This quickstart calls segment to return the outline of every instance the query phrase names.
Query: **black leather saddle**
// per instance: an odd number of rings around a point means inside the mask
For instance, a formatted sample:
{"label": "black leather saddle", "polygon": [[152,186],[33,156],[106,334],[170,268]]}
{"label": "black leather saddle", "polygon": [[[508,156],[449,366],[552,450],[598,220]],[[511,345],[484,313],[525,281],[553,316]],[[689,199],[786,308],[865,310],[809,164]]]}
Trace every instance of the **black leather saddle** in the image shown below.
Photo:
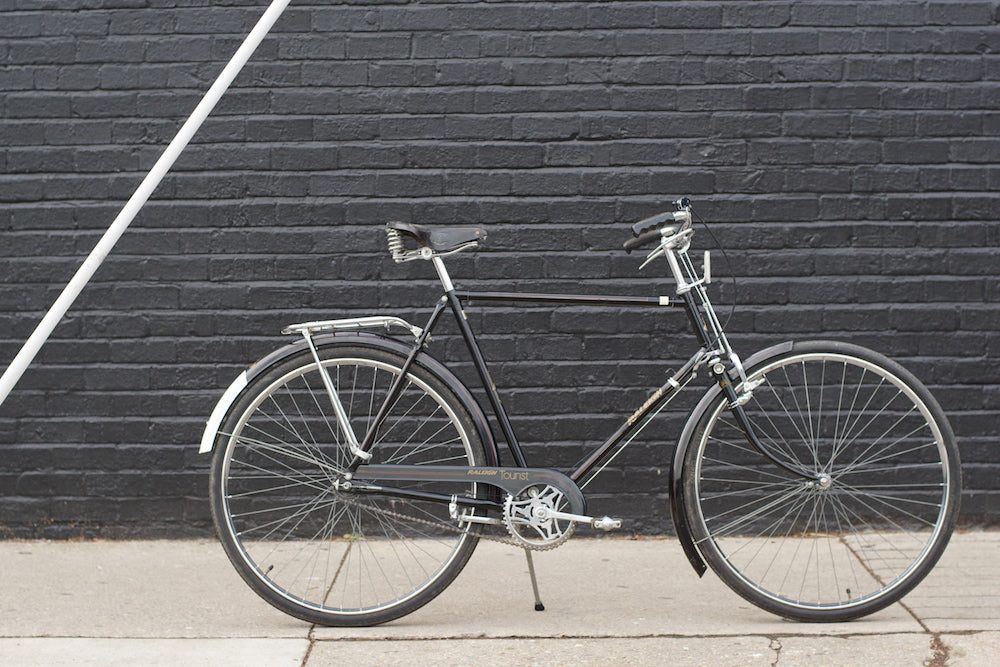
{"label": "black leather saddle", "polygon": [[464,245],[485,239],[487,235],[485,229],[478,227],[432,227],[394,221],[387,223],[387,227],[398,231],[414,239],[420,244],[428,247],[437,252],[447,252]]}

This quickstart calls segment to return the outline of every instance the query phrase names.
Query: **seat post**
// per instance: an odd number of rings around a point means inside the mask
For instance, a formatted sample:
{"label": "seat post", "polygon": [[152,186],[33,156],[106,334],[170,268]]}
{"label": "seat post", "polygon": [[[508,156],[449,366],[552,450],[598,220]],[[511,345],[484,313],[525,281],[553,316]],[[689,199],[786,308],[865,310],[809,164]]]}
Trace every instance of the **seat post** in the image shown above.
{"label": "seat post", "polygon": [[431,260],[438,274],[439,278],[446,293],[454,291],[454,286],[452,282],[442,259],[438,256],[434,255]]}

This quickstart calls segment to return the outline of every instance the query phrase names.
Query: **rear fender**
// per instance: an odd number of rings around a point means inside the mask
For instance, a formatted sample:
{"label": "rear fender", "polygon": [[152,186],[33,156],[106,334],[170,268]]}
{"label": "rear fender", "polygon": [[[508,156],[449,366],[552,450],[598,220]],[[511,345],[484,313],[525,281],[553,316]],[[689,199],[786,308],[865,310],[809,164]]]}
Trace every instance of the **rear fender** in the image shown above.
{"label": "rear fender", "polygon": [[[237,376],[224,393],[212,412],[204,430],[199,453],[209,453],[213,450],[222,421],[247,387],[261,374],[269,368],[309,348],[304,338],[275,350],[261,359]],[[487,458],[486,466],[499,466],[498,450],[495,439],[485,414],[467,387],[443,364],[421,350],[415,359],[415,363],[439,377],[470,409],[470,414],[478,435],[483,443]],[[359,333],[313,335],[312,342],[318,348],[333,344],[383,350],[407,357],[413,346],[391,338],[369,333]]]}

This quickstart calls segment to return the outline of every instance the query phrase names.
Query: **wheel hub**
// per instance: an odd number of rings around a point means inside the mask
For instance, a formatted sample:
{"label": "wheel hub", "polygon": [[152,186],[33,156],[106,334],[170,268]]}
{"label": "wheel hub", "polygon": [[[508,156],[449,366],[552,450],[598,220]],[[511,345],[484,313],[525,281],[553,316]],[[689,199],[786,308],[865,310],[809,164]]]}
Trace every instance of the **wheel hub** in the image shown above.
{"label": "wheel hub", "polygon": [[829,474],[823,473],[819,473],[815,479],[808,480],[804,484],[805,487],[811,489],[817,489],[822,491],[829,490],[833,484],[833,479]]}

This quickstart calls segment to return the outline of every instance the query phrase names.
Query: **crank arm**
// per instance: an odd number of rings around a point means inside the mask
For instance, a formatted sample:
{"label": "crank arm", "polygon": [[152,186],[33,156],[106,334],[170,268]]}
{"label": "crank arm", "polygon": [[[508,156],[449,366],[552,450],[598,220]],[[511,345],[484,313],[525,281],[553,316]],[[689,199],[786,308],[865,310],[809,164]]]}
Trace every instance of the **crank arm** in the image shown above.
{"label": "crank arm", "polygon": [[597,518],[583,515],[564,512],[547,510],[541,518],[542,520],[549,519],[559,519],[588,524],[597,529],[606,530],[604,531],[620,528],[622,524],[621,520],[608,517]]}

